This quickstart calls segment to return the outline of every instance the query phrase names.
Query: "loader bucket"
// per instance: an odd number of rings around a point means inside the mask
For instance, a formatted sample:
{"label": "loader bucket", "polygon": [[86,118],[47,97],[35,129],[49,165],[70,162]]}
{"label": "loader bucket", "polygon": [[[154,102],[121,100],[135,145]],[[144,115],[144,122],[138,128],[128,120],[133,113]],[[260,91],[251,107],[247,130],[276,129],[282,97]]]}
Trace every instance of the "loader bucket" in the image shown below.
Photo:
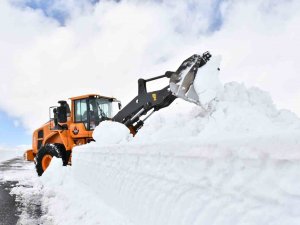
{"label": "loader bucket", "polygon": [[195,90],[194,85],[194,81],[197,74],[199,68],[205,65],[208,60],[210,59],[211,55],[209,52],[205,52],[202,56],[196,54],[190,57],[183,62],[177,70],[176,72],[171,75],[170,80],[170,89],[173,94],[174,95],[187,101],[194,103],[201,106],[201,102],[199,101],[199,97]]}

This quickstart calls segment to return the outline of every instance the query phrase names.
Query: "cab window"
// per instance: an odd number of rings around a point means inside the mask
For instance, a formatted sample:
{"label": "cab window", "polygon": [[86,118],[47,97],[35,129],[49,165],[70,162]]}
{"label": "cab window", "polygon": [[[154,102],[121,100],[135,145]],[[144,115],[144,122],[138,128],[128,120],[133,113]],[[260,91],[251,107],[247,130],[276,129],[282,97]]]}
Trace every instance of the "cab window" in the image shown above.
{"label": "cab window", "polygon": [[79,100],[75,100],[75,122],[87,122],[87,99],[81,99]]}
{"label": "cab window", "polygon": [[99,123],[111,117],[111,103],[109,100],[100,98],[93,98],[89,99],[90,118],[90,129],[93,130],[97,125],[98,127]]}

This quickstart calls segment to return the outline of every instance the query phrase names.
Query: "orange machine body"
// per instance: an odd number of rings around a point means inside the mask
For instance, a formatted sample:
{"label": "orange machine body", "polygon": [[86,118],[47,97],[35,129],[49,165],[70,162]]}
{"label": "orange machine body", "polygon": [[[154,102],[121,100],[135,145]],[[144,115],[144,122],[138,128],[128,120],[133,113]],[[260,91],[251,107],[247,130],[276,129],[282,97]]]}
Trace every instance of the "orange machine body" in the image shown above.
{"label": "orange machine body", "polygon": [[64,125],[67,129],[55,129],[54,119],[52,118],[46,123],[42,126],[33,132],[32,141],[32,149],[28,150],[24,153],[24,158],[29,161],[33,161],[35,157],[38,153],[39,149],[47,144],[63,144],[66,151],[71,151],[74,146],[81,145],[88,143],[93,140],[92,133],[93,135],[93,129],[88,129],[86,122],[80,121],[76,121],[75,117],[76,110],[75,106],[76,102],[81,101],[87,101],[87,99],[93,99],[95,98],[111,102],[115,100],[115,98],[102,96],[95,94],[89,94],[76,97],[70,98],[71,102],[70,113],[68,114],[67,121]]}

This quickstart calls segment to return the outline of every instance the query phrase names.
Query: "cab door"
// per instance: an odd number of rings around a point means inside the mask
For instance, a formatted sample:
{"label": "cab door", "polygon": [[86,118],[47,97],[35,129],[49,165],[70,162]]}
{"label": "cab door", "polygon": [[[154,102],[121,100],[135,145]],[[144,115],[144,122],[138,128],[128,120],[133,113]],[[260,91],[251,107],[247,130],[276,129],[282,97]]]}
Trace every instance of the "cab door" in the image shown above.
{"label": "cab door", "polygon": [[88,100],[89,99],[85,98],[83,99],[74,100],[74,116],[73,114],[74,121],[75,122],[70,125],[70,129],[72,138],[86,138],[91,136],[90,128],[89,107]]}

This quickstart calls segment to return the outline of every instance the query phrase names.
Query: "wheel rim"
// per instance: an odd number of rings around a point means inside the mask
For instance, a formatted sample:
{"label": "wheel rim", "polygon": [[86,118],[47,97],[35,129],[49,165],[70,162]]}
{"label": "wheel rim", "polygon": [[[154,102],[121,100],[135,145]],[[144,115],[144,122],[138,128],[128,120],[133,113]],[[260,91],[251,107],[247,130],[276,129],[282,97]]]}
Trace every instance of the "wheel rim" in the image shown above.
{"label": "wheel rim", "polygon": [[52,156],[47,154],[47,155],[44,156],[42,160],[42,165],[43,171],[45,171],[49,165],[52,159]]}

